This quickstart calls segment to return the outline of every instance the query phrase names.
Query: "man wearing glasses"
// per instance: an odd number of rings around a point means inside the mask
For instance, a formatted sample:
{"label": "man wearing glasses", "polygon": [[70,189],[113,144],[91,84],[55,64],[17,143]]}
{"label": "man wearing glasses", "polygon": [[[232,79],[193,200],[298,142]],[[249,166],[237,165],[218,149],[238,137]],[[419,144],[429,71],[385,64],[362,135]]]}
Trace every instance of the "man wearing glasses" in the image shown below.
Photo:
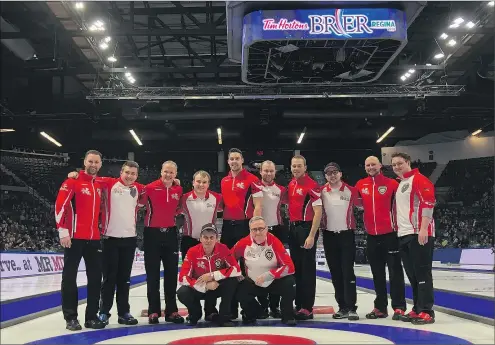
{"label": "man wearing glasses", "polygon": [[327,165],[324,170],[327,181],[321,191],[321,197],[323,205],[323,242],[325,255],[330,271],[335,292],[335,298],[339,306],[339,311],[333,315],[333,319],[338,319],[359,320],[356,303],[357,298],[356,283],[356,279],[354,271],[354,265],[356,249],[354,230],[356,227],[356,221],[353,213],[354,207],[358,205],[358,197],[356,189],[341,180],[342,174],[340,167],[337,163],[332,162]]}
{"label": "man wearing glasses", "polygon": [[246,271],[246,277],[240,284],[237,292],[237,296],[243,310],[243,322],[246,324],[256,324],[257,309],[256,296],[270,294],[281,296],[281,305],[282,323],[291,326],[296,325],[293,312],[294,291],[293,287],[294,283],[294,265],[289,255],[280,241],[275,236],[268,232],[268,228],[263,217],[259,216],[255,216],[249,221],[250,234],[236,243],[232,249],[232,253],[236,259],[243,258],[245,263]]}

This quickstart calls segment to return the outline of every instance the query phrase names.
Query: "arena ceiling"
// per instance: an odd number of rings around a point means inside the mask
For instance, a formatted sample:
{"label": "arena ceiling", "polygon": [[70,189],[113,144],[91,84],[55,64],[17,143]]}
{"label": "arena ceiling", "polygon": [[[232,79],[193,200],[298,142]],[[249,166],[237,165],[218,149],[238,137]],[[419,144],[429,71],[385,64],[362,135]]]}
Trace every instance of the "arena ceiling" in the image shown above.
{"label": "arena ceiling", "polygon": [[[1,2],[2,106],[2,128],[16,128],[16,133],[2,133],[2,147],[19,146],[71,151],[81,147],[105,145],[120,150],[158,150],[173,147],[211,150],[218,149],[217,128],[222,127],[223,144],[259,148],[298,148],[320,147],[377,148],[376,139],[393,125],[396,129],[379,145],[394,145],[398,140],[417,139],[429,133],[451,130],[493,129],[494,10],[492,2],[415,2],[420,9],[408,29],[408,42],[392,63],[373,85],[353,86],[349,88],[299,85],[263,88],[242,83],[240,64],[229,59],[227,8],[225,2],[104,2],[22,2]],[[50,133],[64,145],[59,149],[39,136],[40,130]],[[138,148],[129,133],[132,127],[145,144]],[[278,3],[259,2],[259,8],[277,9]],[[414,66],[419,67],[408,80],[400,80]],[[306,133],[303,144],[295,144],[305,127]],[[434,58],[443,52],[444,58]],[[450,94],[440,98],[436,94]]]}

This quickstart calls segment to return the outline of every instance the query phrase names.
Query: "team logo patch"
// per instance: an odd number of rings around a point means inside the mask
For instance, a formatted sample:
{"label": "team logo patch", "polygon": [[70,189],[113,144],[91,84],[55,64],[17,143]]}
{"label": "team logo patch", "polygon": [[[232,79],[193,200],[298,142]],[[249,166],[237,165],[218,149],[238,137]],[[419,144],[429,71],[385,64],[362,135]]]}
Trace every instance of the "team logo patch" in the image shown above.
{"label": "team logo patch", "polygon": [[222,265],[222,260],[220,259],[216,259],[215,262],[215,267],[218,269],[220,269]]}
{"label": "team logo patch", "polygon": [[369,195],[370,194],[369,191],[368,187],[362,189],[362,194]]}
{"label": "team logo patch", "polygon": [[202,269],[206,269],[206,266],[204,262],[202,261],[198,261],[197,263],[197,267]]}
{"label": "team logo patch", "polygon": [[385,186],[381,186],[379,187],[378,188],[378,192],[383,195],[384,194],[386,193],[387,189],[387,187]]}
{"label": "team logo patch", "polygon": [[81,193],[87,195],[91,196],[91,192],[90,192],[89,188],[82,188],[81,191]]}
{"label": "team logo patch", "polygon": [[274,253],[271,249],[267,249],[265,252],[265,256],[267,260],[271,261],[272,260],[274,256]]}
{"label": "team logo patch", "polygon": [[137,194],[137,189],[135,187],[131,187],[130,190],[130,194],[132,198],[135,198]]}
{"label": "team logo patch", "polygon": [[68,187],[67,184],[63,184],[61,188],[60,189],[60,190],[67,191],[68,191]]}
{"label": "team logo patch", "polygon": [[179,200],[179,195],[176,193],[175,193],[171,195],[172,199]]}
{"label": "team logo patch", "polygon": [[401,192],[404,193],[408,190],[409,186],[409,183],[407,183],[401,188]]}

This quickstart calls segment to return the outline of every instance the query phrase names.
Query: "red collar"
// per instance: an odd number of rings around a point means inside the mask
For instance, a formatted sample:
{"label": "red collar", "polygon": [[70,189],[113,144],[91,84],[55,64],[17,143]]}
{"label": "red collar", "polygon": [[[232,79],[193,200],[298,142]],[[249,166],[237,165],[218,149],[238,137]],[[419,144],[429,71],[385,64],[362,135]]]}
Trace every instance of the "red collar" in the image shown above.
{"label": "red collar", "polygon": [[[344,191],[346,184],[346,183],[342,181],[342,184],[340,188],[339,189],[340,192]],[[332,189],[329,183],[328,182],[325,184],[326,190],[330,192]]]}
{"label": "red collar", "polygon": [[310,178],[306,172],[303,176],[298,179],[297,180],[294,176],[292,180],[292,181],[296,181],[299,184],[303,183],[309,180]]}
{"label": "red collar", "polygon": [[382,180],[386,177],[381,173],[383,172],[380,172],[374,176],[372,176],[368,175],[368,176],[370,179],[374,179],[380,181],[378,180]]}
{"label": "red collar", "polygon": [[404,174],[402,179],[406,179],[410,177],[419,173],[419,169],[417,168],[412,169],[411,171]]}
{"label": "red collar", "polygon": [[[243,177],[245,175],[246,171],[244,168],[242,169],[241,170],[236,177],[236,178],[239,177]],[[232,174],[232,171],[229,171],[228,176],[232,177],[233,178],[234,178]]]}
{"label": "red collar", "polygon": [[[200,257],[205,257],[206,255],[203,245],[201,243],[199,244],[200,248],[199,250],[200,254]],[[215,244],[215,245],[212,252],[211,256],[214,256],[216,254],[217,250],[216,251],[217,247],[217,244]]]}
{"label": "red collar", "polygon": [[261,178],[260,183],[264,186],[271,186],[275,185],[275,180],[274,180],[270,183],[269,184],[265,184],[265,183]]}
{"label": "red collar", "polygon": [[[198,198],[198,197],[194,190],[193,190],[191,194],[194,200]],[[209,195],[209,190],[207,190],[205,194],[205,200],[207,200],[208,199],[210,194]]]}
{"label": "red collar", "polygon": [[78,175],[78,178],[87,181],[92,181],[97,177],[88,174],[83,170],[81,170]]}

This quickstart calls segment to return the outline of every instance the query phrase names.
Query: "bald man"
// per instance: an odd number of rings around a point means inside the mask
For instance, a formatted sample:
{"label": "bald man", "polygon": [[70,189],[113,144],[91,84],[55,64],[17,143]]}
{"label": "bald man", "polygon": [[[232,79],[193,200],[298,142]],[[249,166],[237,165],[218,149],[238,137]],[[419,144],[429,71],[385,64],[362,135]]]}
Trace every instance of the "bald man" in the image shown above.
{"label": "bald man", "polygon": [[404,276],[399,252],[398,239],[392,216],[392,211],[396,193],[399,183],[393,179],[384,176],[381,171],[382,165],[377,157],[371,156],[365,160],[365,167],[368,177],[358,181],[356,187],[364,209],[364,223],[367,234],[367,254],[373,277],[376,296],[374,303],[374,309],[365,317],[369,319],[387,318],[388,314],[388,302],[385,266],[388,266],[390,285],[390,293],[392,301],[392,307],[394,311],[393,320],[404,320],[406,308]]}

